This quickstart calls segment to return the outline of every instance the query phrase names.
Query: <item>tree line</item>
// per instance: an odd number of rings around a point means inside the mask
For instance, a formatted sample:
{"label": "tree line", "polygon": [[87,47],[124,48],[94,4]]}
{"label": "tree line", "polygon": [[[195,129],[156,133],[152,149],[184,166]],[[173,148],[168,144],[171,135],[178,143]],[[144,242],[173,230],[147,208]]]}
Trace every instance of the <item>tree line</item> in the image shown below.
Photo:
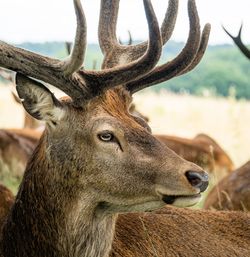
{"label": "tree line", "polygon": [[[166,89],[177,93],[184,92],[196,95],[200,95],[233,96],[238,99],[250,99],[250,63],[239,51],[234,45],[216,45],[214,46],[209,46],[200,64],[191,72],[186,75],[172,79],[153,88],[150,90],[159,91],[162,89]],[[44,43],[25,43],[17,46],[50,56],[55,56],[59,58],[65,58],[67,54],[64,42],[48,42]],[[97,44],[89,44],[86,56],[86,69],[92,69],[94,65],[98,70],[102,61],[102,54]],[[181,43],[170,41],[163,50],[162,61],[170,60],[180,52],[184,45]]]}

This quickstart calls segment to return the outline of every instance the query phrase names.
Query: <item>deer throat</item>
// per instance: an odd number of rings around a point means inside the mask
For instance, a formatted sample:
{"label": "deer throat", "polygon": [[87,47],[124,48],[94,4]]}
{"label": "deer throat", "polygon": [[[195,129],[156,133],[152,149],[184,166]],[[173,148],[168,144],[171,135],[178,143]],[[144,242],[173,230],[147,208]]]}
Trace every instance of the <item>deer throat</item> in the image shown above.
{"label": "deer throat", "polygon": [[72,227],[70,234],[72,238],[67,242],[69,242],[68,247],[68,252],[71,253],[69,256],[80,257],[108,257],[111,249],[114,235],[116,219],[116,215],[111,216],[100,218],[93,217],[91,221],[83,221],[83,217],[81,216],[78,217],[79,221],[75,223]]}

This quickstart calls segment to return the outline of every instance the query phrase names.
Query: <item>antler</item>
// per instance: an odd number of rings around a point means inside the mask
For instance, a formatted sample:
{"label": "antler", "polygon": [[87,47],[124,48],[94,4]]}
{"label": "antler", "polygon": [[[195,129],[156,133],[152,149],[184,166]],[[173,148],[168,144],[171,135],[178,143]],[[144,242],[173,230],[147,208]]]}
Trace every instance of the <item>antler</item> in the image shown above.
{"label": "antler", "polygon": [[243,54],[249,59],[250,59],[250,50],[244,45],[242,41],[241,36],[243,25],[244,24],[241,24],[238,34],[236,37],[232,36],[225,28],[223,25],[222,27],[224,30],[231,38]]}
{"label": "antler", "polygon": [[[126,46],[122,45],[117,41],[116,32],[117,19],[120,0],[101,0],[101,9],[99,23],[99,28],[98,32],[99,36],[99,43],[102,51],[104,55],[104,60],[101,68],[108,68],[116,66],[120,64],[122,59],[123,62],[125,60],[122,57],[126,56],[126,63],[137,59],[145,53],[148,43],[144,42],[136,45],[128,45]],[[161,27],[162,41],[163,45],[168,41],[172,34],[175,24],[177,15],[178,5],[178,0],[169,0],[169,4]]]}
{"label": "antler", "polygon": [[[126,87],[131,93],[133,93],[146,87],[168,80],[172,78],[186,73],[193,69],[201,60],[207,46],[210,30],[210,24],[206,24],[204,28],[200,40],[200,31],[199,18],[194,0],[189,0],[188,5],[188,9],[190,24],[190,31],[188,40],[182,52],[173,60],[161,66],[157,67],[148,74],[141,78],[133,81],[127,84]],[[144,51],[145,42],[134,46],[120,46],[116,40],[115,30],[117,19],[119,0],[102,0],[102,7],[105,7],[101,13],[99,24],[99,41],[105,56],[105,57],[102,67],[112,67],[118,64],[122,61],[130,61],[134,58],[138,58]],[[161,32],[163,36],[163,43],[167,42],[172,34],[176,19],[178,8],[178,0],[170,0],[167,12],[161,28]],[[112,40],[107,40],[105,37],[104,30],[108,30]],[[115,6],[114,10],[110,11],[108,8],[112,1]]]}
{"label": "antler", "polygon": [[199,19],[196,7],[194,0],[188,0],[188,10],[190,22],[190,29],[189,36],[187,42],[185,46],[181,52],[176,58],[171,61],[167,63],[157,67],[148,74],[142,78],[131,82],[126,85],[127,90],[134,93],[142,89],[161,82],[166,81],[172,78],[186,73],[194,68],[198,64],[202,57],[206,48],[208,41],[210,30],[210,24],[206,24],[203,30],[201,40],[200,39],[200,32]]}
{"label": "antler", "polygon": [[[132,45],[133,43],[132,35],[130,31],[131,30],[126,31],[128,32],[128,40],[127,45]],[[122,45],[123,45],[123,43],[120,37],[119,40],[119,44]]]}
{"label": "antler", "polygon": [[72,43],[70,42],[65,42],[66,51],[68,55],[70,55],[72,47]]}
{"label": "antler", "polygon": [[100,71],[85,71],[82,67],[86,45],[86,23],[84,13],[81,5],[80,0],[74,0],[75,9],[77,20],[77,27],[74,45],[70,56],[67,60],[63,61],[46,57],[15,47],[0,41],[0,66],[16,71],[28,76],[38,79],[56,86],[70,96],[76,103],[84,101],[102,93],[103,91],[115,86],[128,83],[133,80],[141,77],[152,69],[156,64],[160,58],[162,45],[161,42],[161,35],[159,29],[157,20],[150,0],[144,0],[144,7],[147,19],[149,31],[149,40],[146,53],[141,57],[130,63],[113,68]]}

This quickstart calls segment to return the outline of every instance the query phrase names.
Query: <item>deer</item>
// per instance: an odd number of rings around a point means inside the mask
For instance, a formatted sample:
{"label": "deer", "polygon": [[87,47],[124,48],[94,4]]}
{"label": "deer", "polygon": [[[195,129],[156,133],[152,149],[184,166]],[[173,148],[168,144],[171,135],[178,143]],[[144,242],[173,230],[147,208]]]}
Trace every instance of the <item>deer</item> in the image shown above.
{"label": "deer", "polygon": [[243,24],[241,24],[238,34],[236,37],[234,36],[230,33],[229,33],[227,29],[223,26],[222,27],[228,36],[232,39],[234,43],[245,57],[249,59],[250,59],[250,51],[247,47],[242,41],[241,36],[242,32]]}
{"label": "deer", "polygon": [[[18,94],[26,110],[34,117],[46,121],[46,128],[27,166],[18,194],[2,228],[1,239],[1,253],[2,257],[19,256],[87,256],[91,257],[122,256],[169,256],[179,255],[186,256],[217,256],[248,255],[250,236],[249,230],[250,218],[248,214],[237,212],[218,212],[182,210],[173,207],[191,206],[199,201],[200,195],[208,187],[208,176],[200,167],[181,158],[153,136],[145,122],[131,115],[128,110],[132,95],[143,88],[178,75],[189,68],[200,57],[202,46],[208,38],[210,26],[206,25],[200,37],[199,20],[194,0],[188,0],[190,31],[186,46],[177,58],[168,63],[157,66],[163,44],[174,24],[178,1],[171,0],[160,31],[150,0],[143,1],[149,29],[149,41],[132,47],[137,50],[137,58],[132,50],[128,55],[124,50],[122,60],[126,56],[126,61],[117,66],[103,67],[101,71],[87,71],[82,67],[86,43],[86,24],[83,9],[79,0],[74,0],[77,20],[77,27],[74,47],[68,59],[59,60],[46,57],[0,42],[0,65],[17,72],[16,81]],[[99,38],[102,48],[111,51],[117,46],[109,33],[114,34],[113,30],[105,30],[106,25],[114,28],[119,1],[102,0],[100,9]],[[53,84],[67,94],[68,98],[58,100],[41,82]],[[104,63],[108,66],[109,62],[108,57],[114,64],[120,58],[118,52],[116,56],[104,55]],[[208,249],[204,240],[212,246]],[[144,231],[151,231],[145,237]],[[127,56],[131,56],[132,62]]]}
{"label": "deer", "polygon": [[243,165],[234,171],[219,182],[209,193],[205,201],[204,206],[205,209],[226,210],[231,210],[250,211],[250,160]]}

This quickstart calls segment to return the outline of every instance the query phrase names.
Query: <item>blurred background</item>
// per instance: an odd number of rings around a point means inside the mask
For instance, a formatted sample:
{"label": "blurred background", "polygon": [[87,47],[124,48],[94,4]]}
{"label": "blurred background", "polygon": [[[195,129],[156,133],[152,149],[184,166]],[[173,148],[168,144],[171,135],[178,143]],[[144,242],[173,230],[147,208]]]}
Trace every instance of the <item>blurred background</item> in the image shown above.
{"label": "blurred background", "polygon": [[[134,97],[137,109],[143,114],[147,116],[154,133],[172,135],[191,138],[200,133],[205,133],[215,139],[230,156],[237,167],[250,159],[250,101],[250,60],[245,57],[233,43],[232,39],[222,30],[222,24],[231,33],[236,36],[243,22],[242,39],[246,45],[250,43],[250,0],[209,0],[196,0],[202,27],[207,21],[213,26],[207,51],[198,67],[186,75],[176,78],[143,91]],[[75,18],[72,0],[63,1],[59,0],[0,0],[0,39],[26,49],[46,55],[64,59],[68,55],[65,46],[65,41],[73,41],[75,30]],[[128,31],[131,32],[133,44],[147,39],[147,27],[143,7],[141,0],[121,0],[117,32],[118,36],[125,45],[129,41]],[[88,48],[85,63],[87,69],[100,68],[102,60],[102,55],[98,45],[97,34],[98,21],[100,0],[82,0],[88,24]],[[0,83],[0,128],[22,128],[24,119],[24,113],[21,106],[14,101],[11,93],[13,89],[8,81],[1,78]],[[169,61],[180,52],[186,41],[188,34],[187,0],[180,0],[177,23],[172,37],[163,50],[161,62]],[[151,0],[161,23],[168,5],[168,0]]]}

